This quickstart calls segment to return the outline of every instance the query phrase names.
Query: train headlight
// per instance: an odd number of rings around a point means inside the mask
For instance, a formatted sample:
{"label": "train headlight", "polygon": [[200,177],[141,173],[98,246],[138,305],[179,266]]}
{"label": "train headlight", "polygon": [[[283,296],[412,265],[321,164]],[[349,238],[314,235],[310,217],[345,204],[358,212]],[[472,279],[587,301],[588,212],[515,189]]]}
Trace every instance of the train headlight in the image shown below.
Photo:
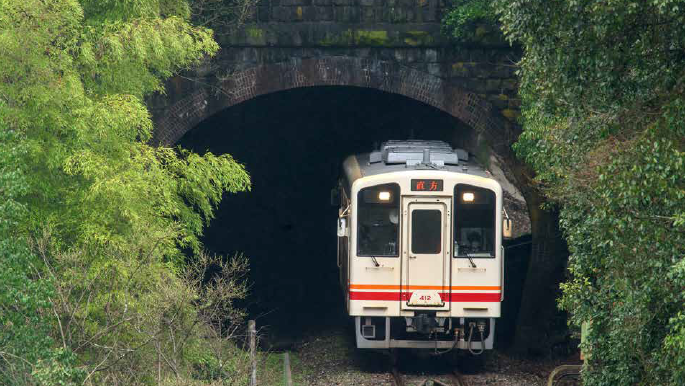
{"label": "train headlight", "polygon": [[381,191],[378,195],[378,199],[381,201],[389,201],[391,197],[391,196],[390,192],[385,191]]}
{"label": "train headlight", "polygon": [[475,197],[474,193],[470,192],[465,192],[464,194],[463,192],[462,198],[463,202],[473,202],[475,198]]}

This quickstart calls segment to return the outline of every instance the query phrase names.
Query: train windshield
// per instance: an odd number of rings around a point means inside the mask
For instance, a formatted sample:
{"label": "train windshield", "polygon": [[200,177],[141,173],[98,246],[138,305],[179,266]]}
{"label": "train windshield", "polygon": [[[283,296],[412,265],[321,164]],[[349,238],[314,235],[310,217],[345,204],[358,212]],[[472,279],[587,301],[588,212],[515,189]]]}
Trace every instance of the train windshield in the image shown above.
{"label": "train windshield", "polygon": [[495,239],[496,201],[495,193],[491,190],[464,184],[459,184],[455,187],[454,240],[454,257],[494,257]]}
{"label": "train windshield", "polygon": [[393,183],[364,188],[358,192],[357,225],[357,256],[398,256],[399,236],[400,189],[398,184]]}

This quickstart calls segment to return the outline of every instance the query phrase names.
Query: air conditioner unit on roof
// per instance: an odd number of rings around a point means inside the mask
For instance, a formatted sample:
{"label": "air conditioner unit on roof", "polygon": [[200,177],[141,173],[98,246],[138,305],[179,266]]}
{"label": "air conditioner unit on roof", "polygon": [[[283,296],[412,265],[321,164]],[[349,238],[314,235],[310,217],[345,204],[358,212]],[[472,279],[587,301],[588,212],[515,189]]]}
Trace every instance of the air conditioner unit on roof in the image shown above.
{"label": "air conditioner unit on roof", "polygon": [[375,163],[383,161],[386,164],[400,164],[415,165],[424,162],[424,152],[427,151],[430,159],[430,163],[440,166],[448,164],[454,165],[458,164],[459,159],[466,161],[468,158],[468,153],[461,149],[454,150],[450,145],[442,141],[420,141],[416,140],[402,141],[393,140],[382,143],[379,150],[371,153],[370,158],[370,163]]}

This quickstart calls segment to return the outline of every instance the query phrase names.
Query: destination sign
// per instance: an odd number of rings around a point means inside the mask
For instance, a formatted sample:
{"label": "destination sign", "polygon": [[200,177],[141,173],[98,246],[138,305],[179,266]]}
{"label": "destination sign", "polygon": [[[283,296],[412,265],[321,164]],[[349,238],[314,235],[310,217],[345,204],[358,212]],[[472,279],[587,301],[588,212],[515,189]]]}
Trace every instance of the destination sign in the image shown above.
{"label": "destination sign", "polygon": [[411,191],[443,191],[443,180],[435,179],[411,179]]}

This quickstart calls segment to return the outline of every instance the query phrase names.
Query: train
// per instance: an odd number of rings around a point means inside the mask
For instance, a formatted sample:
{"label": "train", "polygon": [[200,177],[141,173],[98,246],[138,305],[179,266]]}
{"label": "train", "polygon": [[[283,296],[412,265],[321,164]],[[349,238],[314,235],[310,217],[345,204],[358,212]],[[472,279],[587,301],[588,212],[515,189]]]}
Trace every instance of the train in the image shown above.
{"label": "train", "polygon": [[503,237],[511,237],[512,223],[503,207],[502,187],[489,172],[471,160],[468,153],[441,141],[385,141],[375,151],[349,156],[344,160],[338,183],[331,193],[332,204],[338,207],[337,234],[337,263],[346,312],[354,321],[357,349],[431,349],[439,353],[462,349],[476,355],[493,348],[496,319],[501,316],[501,306],[504,296],[504,258]]}

